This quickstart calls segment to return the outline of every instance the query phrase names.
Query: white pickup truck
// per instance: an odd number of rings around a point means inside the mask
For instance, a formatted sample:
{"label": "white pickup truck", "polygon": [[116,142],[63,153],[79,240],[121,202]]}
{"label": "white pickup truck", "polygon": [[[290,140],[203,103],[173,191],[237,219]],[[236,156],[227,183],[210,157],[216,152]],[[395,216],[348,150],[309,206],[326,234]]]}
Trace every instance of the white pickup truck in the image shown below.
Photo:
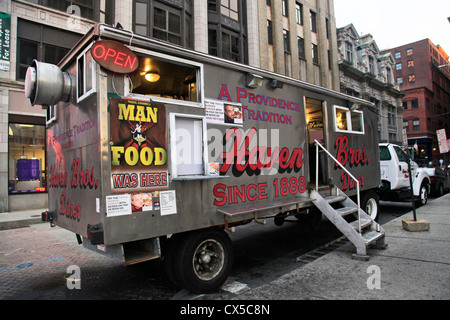
{"label": "white pickup truck", "polygon": [[[397,145],[389,143],[379,143],[380,161],[381,184],[379,191],[380,200],[395,201],[407,200],[411,199],[409,172],[408,169],[408,157],[401,147]],[[430,191],[430,178],[427,172],[418,166],[415,162],[411,160],[411,173],[413,185],[413,192],[418,205],[424,205],[427,203],[428,195]]]}

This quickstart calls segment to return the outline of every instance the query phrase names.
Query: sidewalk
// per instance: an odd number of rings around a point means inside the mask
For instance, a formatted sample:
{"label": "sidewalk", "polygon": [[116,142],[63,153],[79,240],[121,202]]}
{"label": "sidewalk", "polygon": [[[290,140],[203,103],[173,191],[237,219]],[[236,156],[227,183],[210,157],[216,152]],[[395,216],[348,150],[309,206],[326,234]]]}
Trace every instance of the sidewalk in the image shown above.
{"label": "sidewalk", "polygon": [[450,193],[430,202],[426,205],[416,210],[417,219],[424,219],[430,223],[430,230],[421,232],[410,232],[402,228],[402,220],[414,218],[412,212],[406,214],[383,225],[386,232],[386,242],[389,246],[384,250],[369,249],[368,254],[372,257],[366,262],[352,260],[351,255],[355,252],[353,245],[349,242],[313,261],[304,265],[281,277],[262,286],[234,296],[233,299],[244,300],[446,300],[450,299]]}
{"label": "sidewalk", "polygon": [[15,228],[26,227],[32,224],[43,223],[41,220],[41,213],[48,209],[36,209],[34,210],[27,210],[10,212],[0,213],[0,230],[11,229]]}

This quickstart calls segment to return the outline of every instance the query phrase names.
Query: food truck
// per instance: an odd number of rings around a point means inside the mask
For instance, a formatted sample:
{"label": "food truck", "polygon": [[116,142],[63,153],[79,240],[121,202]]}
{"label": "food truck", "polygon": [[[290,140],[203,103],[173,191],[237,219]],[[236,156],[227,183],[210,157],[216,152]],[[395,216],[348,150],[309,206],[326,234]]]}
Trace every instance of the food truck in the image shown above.
{"label": "food truck", "polygon": [[[79,242],[87,248],[120,260],[127,265],[162,257],[169,276],[176,284],[193,292],[210,292],[219,289],[231,272],[233,260],[232,244],[228,232],[240,232],[238,226],[271,218],[279,225],[289,216],[326,217],[356,246],[355,258],[367,259],[367,246],[384,247],[384,230],[375,222],[378,211],[378,197],[375,191],[380,183],[377,123],[377,111],[372,103],[315,85],[271,72],[141,36],[103,24],[93,27],[57,65],[34,61],[27,71],[25,93],[30,103],[47,109],[48,211],[43,213],[43,219],[75,233]],[[344,217],[352,213],[357,219],[350,223]]]}

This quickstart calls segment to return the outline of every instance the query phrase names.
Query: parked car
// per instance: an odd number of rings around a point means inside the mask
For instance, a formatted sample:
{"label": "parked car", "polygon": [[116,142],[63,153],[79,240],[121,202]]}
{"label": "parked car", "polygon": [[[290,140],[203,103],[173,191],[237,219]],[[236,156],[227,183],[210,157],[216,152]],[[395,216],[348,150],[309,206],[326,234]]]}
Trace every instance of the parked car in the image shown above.
{"label": "parked car", "polygon": [[450,173],[450,164],[448,164],[444,169],[445,172]]}
{"label": "parked car", "polygon": [[438,167],[433,167],[435,168],[424,168],[424,170],[426,170],[430,177],[431,181],[431,193],[434,195],[440,196],[444,194],[445,192],[450,191],[450,173],[445,171]]}

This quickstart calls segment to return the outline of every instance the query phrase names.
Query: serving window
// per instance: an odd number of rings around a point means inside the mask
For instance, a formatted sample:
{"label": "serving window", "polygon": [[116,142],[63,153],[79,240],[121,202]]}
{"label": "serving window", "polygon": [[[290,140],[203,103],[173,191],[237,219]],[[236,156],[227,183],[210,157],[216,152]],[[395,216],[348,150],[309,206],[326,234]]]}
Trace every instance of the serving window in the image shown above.
{"label": "serving window", "polygon": [[206,156],[205,152],[206,148],[206,125],[204,117],[170,113],[170,125],[171,156],[172,165],[171,169],[173,178],[200,176],[204,176],[206,172],[205,170]]}
{"label": "serving window", "polygon": [[343,132],[360,134],[364,134],[364,121],[363,112],[358,110],[352,110],[348,108],[339,106],[334,106],[334,116],[335,132]]}
{"label": "serving window", "polygon": [[203,107],[202,87],[201,86],[202,82],[203,66],[190,61],[185,60],[157,53],[145,54],[138,49],[134,49],[139,61],[139,65],[138,69],[127,77],[126,83],[128,95],[144,96],[149,97],[153,100],[159,102],[174,103],[170,100],[177,100],[177,104]]}

